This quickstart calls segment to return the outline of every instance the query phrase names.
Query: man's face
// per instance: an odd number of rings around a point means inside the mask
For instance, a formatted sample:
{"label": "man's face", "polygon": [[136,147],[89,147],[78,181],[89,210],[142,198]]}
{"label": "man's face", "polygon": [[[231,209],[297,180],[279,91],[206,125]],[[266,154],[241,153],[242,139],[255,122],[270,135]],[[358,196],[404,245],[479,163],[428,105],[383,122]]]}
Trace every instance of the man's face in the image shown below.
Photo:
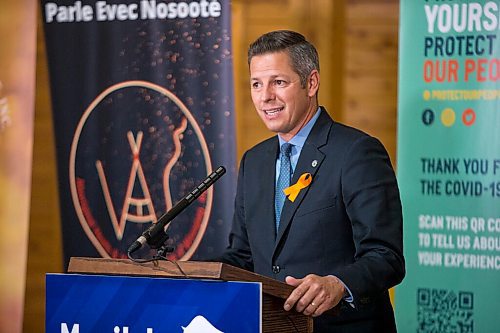
{"label": "man's face", "polygon": [[316,95],[319,84],[319,73],[313,70],[307,81],[306,87],[302,89],[299,75],[293,70],[289,56],[287,52],[276,52],[255,56],[251,59],[250,66],[251,94],[253,102],[258,113],[268,129],[279,134],[284,140],[289,141],[302,128],[315,113],[317,108]]}

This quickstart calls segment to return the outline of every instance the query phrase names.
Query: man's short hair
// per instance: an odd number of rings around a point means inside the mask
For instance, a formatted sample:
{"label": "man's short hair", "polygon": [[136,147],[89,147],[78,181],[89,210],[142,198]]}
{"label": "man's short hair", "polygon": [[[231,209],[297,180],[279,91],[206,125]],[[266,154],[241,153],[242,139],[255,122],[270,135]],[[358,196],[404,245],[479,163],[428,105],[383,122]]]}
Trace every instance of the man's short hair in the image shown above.
{"label": "man's short hair", "polygon": [[254,56],[284,51],[288,52],[293,68],[300,78],[301,86],[305,89],[308,77],[313,70],[317,70],[319,73],[319,57],[316,49],[311,43],[307,41],[305,37],[299,33],[288,30],[277,30],[265,34],[261,36],[250,45],[248,51],[248,64],[250,65],[251,60]]}

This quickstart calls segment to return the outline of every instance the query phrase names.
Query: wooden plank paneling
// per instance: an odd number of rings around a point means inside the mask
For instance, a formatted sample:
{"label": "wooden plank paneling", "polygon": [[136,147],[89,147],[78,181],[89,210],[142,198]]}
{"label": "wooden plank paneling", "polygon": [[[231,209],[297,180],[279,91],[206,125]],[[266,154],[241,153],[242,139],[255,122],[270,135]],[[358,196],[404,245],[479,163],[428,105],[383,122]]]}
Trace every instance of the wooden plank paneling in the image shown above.
{"label": "wooden plank paneling", "polygon": [[49,87],[48,72],[43,34],[40,17],[37,32],[37,56],[36,79],[35,114],[34,142],[32,184],[28,257],[25,305],[23,327],[23,332],[38,333],[44,332],[45,312],[45,272],[62,272],[62,253],[56,170],[55,148]]}
{"label": "wooden plank paneling", "polygon": [[346,34],[344,75],[344,112],[342,120],[348,124],[361,129],[379,138],[385,146],[390,154],[393,165],[396,165],[396,137],[397,115],[398,28],[399,10],[399,2],[394,0],[360,1],[347,1],[346,10]]}

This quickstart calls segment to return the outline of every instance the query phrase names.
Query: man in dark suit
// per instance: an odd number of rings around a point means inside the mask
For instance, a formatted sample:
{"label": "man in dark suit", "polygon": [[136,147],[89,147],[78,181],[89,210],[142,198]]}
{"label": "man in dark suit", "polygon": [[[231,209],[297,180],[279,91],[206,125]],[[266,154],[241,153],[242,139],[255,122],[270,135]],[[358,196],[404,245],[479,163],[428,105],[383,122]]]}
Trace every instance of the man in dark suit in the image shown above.
{"label": "man in dark suit", "polygon": [[[405,273],[402,249],[402,211],[396,179],[387,152],[378,140],[358,130],[334,122],[323,107],[319,107],[317,97],[320,81],[318,56],[314,47],[300,34],[290,31],[274,31],[261,36],[250,47],[248,54],[252,98],[257,112],[269,130],[278,134],[245,152],[240,165],[233,223],[228,248],[222,257],[222,261],[283,281],[296,287],[284,305],[285,310],[295,310],[314,317],[314,332],[396,332],[395,321],[387,290],[401,281]],[[340,311],[339,315],[332,315],[327,311],[337,305]]]}

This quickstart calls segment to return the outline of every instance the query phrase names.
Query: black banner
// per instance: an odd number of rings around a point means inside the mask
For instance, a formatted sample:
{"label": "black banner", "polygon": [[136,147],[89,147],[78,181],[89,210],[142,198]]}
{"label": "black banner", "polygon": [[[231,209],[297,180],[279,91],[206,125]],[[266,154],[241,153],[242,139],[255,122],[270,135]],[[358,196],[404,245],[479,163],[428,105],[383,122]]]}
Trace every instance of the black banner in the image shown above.
{"label": "black banner", "polygon": [[227,174],[168,225],[169,244],[175,247],[170,259],[201,259],[219,254],[225,246],[230,224],[235,183],[235,149],[230,9],[228,1],[143,1],[42,1],[42,7],[50,74],[56,139],[65,262],[72,256],[126,257],[126,249],[140,234],[181,199],[219,165],[226,166]]}

